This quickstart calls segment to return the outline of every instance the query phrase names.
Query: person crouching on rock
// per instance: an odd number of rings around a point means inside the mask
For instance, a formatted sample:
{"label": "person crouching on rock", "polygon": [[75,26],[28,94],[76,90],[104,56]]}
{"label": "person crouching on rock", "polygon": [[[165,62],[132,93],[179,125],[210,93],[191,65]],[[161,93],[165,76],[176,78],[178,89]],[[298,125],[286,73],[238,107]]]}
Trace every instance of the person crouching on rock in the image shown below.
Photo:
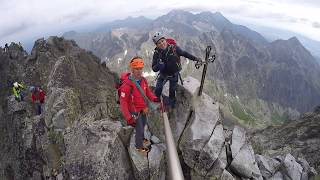
{"label": "person crouching on rock", "polygon": [[19,82],[15,82],[13,83],[13,87],[12,91],[13,89],[13,94],[15,97],[15,98],[18,102],[23,101],[24,101],[24,94],[23,90],[24,88],[23,84],[17,83]]}
{"label": "person crouching on rock", "polygon": [[143,146],[144,143],[148,143],[148,140],[144,138],[144,126],[145,128],[147,118],[146,115],[148,112],[148,102],[145,101],[159,102],[160,101],[152,92],[149,87],[146,79],[142,75],[142,71],[144,67],[144,62],[141,57],[135,56],[137,57],[132,58],[129,65],[131,70],[131,73],[126,72],[121,74],[121,79],[123,79],[123,82],[120,88],[120,105],[121,111],[126,120],[128,125],[134,126],[136,131],[135,140],[135,145],[137,151],[145,153],[149,152],[149,149]]}

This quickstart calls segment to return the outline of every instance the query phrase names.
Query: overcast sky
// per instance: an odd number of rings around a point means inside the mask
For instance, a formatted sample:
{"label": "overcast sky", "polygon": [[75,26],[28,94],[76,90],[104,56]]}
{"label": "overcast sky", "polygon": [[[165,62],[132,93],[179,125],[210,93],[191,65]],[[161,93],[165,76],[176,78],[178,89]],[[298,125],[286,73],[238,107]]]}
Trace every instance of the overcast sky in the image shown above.
{"label": "overcast sky", "polygon": [[0,46],[6,42],[17,41],[23,41],[26,39],[34,39],[42,36],[51,35],[60,35],[64,32],[69,30],[76,29],[85,25],[90,25],[104,22],[108,22],[117,19],[123,19],[129,16],[138,16],[143,15],[150,18],[154,18],[165,14],[173,9],[184,9],[196,13],[202,11],[220,12],[234,23],[238,20],[243,22],[247,22],[253,24],[275,27],[290,30],[304,35],[310,38],[320,41],[320,0],[222,0],[224,1],[216,0],[159,0],[157,1],[145,0],[64,0],[0,0],[0,11],[1,15],[0,26]]}

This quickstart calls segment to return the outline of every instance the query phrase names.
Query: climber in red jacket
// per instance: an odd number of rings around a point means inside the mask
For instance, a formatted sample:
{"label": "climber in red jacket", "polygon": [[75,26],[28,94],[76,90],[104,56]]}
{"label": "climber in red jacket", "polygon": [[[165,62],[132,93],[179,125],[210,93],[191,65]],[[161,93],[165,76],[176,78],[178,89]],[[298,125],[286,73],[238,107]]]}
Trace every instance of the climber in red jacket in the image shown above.
{"label": "climber in red jacket", "polygon": [[45,99],[45,91],[39,87],[31,87],[30,90],[32,94],[31,97],[32,95],[32,101],[36,106],[37,111],[37,115],[40,115],[42,112],[42,104],[44,103]]}
{"label": "climber in red jacket", "polygon": [[[146,119],[147,121],[146,115],[148,112],[148,102],[145,101],[159,102],[159,100],[152,92],[148,86],[147,80],[142,76],[142,72],[144,65],[143,59],[140,57],[135,57],[131,59],[130,64],[131,73],[122,73],[121,78],[124,81],[119,89],[120,91],[120,107],[123,115],[127,121],[128,125],[135,127],[136,133],[135,139],[136,149],[140,152],[147,152],[150,150],[142,145],[148,142],[148,140],[144,138],[144,128],[146,124]],[[143,95],[140,91],[138,85],[140,85]]]}

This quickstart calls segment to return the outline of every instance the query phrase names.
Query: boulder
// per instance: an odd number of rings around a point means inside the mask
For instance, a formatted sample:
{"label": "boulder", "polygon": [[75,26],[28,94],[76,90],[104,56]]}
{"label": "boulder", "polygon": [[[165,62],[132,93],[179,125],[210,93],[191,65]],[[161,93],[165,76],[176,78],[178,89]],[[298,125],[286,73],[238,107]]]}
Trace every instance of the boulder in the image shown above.
{"label": "boulder", "polygon": [[284,159],[282,163],[280,169],[281,167],[281,172],[286,175],[292,180],[300,180],[302,176],[302,172],[303,170],[302,166],[298,163],[297,163],[295,159],[291,154],[287,154]]}
{"label": "boulder", "polygon": [[220,177],[223,173],[224,172],[226,167],[227,167],[227,159],[226,150],[225,146],[223,146],[218,158],[217,158],[209,172],[208,172],[206,176],[208,177],[212,177],[212,176],[216,177]]}
{"label": "boulder", "polygon": [[222,173],[221,177],[220,175],[220,180],[235,180],[235,178],[226,170],[225,169]]}
{"label": "boulder", "polygon": [[220,124],[218,124],[214,130],[209,140],[200,152],[199,159],[196,164],[195,169],[198,172],[203,176],[205,176],[212,167],[213,165],[216,161],[221,152],[224,147],[224,143],[223,126]]}
{"label": "boulder", "polygon": [[166,171],[165,152],[166,148],[164,144],[154,144],[152,145],[151,146],[151,150],[148,154],[149,168],[150,176],[150,180],[165,180],[166,175]]}
{"label": "boulder", "polygon": [[281,172],[277,172],[269,179],[272,180],[284,180],[285,177],[283,176]]}
{"label": "boulder", "polygon": [[[217,104],[213,104],[213,102],[211,98],[205,94],[200,97],[195,98],[193,102],[192,102],[194,109],[190,120],[190,124],[185,129],[180,142],[179,146],[182,153],[183,158],[185,162],[189,167],[194,168],[199,162],[200,164],[199,157],[205,146],[209,141],[211,137],[214,138],[212,135],[216,126],[217,122],[222,118],[219,111],[219,107]],[[213,151],[220,151],[211,149],[211,145],[206,146],[206,152]],[[220,140],[216,140],[212,139],[213,142],[217,142],[221,143]],[[220,147],[216,147],[219,149]]]}
{"label": "boulder", "polygon": [[230,166],[231,170],[237,174],[244,178],[250,178],[262,180],[263,179],[254,157],[254,153],[252,148],[251,145],[247,144],[245,144],[240,150],[239,152],[233,160]]}
{"label": "boulder", "polygon": [[258,164],[258,166],[263,177],[267,179],[272,177],[279,168],[281,164],[281,162],[275,159],[274,159],[260,155],[256,155],[256,161]]}
{"label": "boulder", "polygon": [[231,146],[232,158],[235,158],[238,153],[243,145],[245,144],[246,140],[246,132],[244,128],[237,126],[235,126],[232,133]]}
{"label": "boulder", "polygon": [[[165,157],[165,149],[166,149],[165,145],[161,143],[159,144],[153,144],[149,146],[151,152],[147,153],[143,153],[139,152],[135,149],[135,130],[131,137],[130,142],[128,149],[132,164],[133,170],[134,175],[136,179],[142,180],[146,179],[147,180],[151,179],[152,180],[165,179],[166,174]],[[148,130],[148,128],[145,128],[145,136],[146,138],[150,138],[151,134]]]}
{"label": "boulder", "polygon": [[114,122],[107,119],[93,122],[86,124],[80,124],[64,135],[65,149],[65,154],[64,158],[65,164],[65,169],[71,179],[99,179],[103,180],[120,178],[123,179],[130,179],[133,173],[130,164],[130,160],[127,151],[120,138],[119,134],[121,131],[122,127],[120,122]]}

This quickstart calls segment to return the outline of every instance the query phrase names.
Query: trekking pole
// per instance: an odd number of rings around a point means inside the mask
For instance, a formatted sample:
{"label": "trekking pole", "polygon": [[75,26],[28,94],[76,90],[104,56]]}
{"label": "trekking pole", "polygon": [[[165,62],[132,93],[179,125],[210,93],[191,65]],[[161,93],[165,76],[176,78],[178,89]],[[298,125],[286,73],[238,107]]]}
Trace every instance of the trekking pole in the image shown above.
{"label": "trekking pole", "polygon": [[163,99],[164,98],[160,97],[161,103],[161,109],[162,115],[164,122],[165,137],[166,141],[167,151],[167,162],[169,169],[169,176],[171,180],[184,180],[184,176],[183,175],[181,166],[178,155],[177,151],[173,137],[167,114],[164,106]]}
{"label": "trekking pole", "polygon": [[[212,63],[213,63],[216,58],[216,57],[215,53],[214,55],[210,57],[211,46],[207,46],[206,51],[206,58],[204,63],[202,64],[204,64],[202,74],[200,88],[198,94],[198,96],[201,96],[203,88],[204,80],[206,77],[207,70],[209,62]],[[200,67],[199,64],[197,70]]]}
{"label": "trekking pole", "polygon": [[201,96],[202,94],[203,86],[204,82],[207,69],[209,59],[211,48],[211,46],[207,46],[206,51],[205,49],[206,53],[206,54],[204,66],[202,74],[201,82],[200,87],[198,94],[198,96]]}

